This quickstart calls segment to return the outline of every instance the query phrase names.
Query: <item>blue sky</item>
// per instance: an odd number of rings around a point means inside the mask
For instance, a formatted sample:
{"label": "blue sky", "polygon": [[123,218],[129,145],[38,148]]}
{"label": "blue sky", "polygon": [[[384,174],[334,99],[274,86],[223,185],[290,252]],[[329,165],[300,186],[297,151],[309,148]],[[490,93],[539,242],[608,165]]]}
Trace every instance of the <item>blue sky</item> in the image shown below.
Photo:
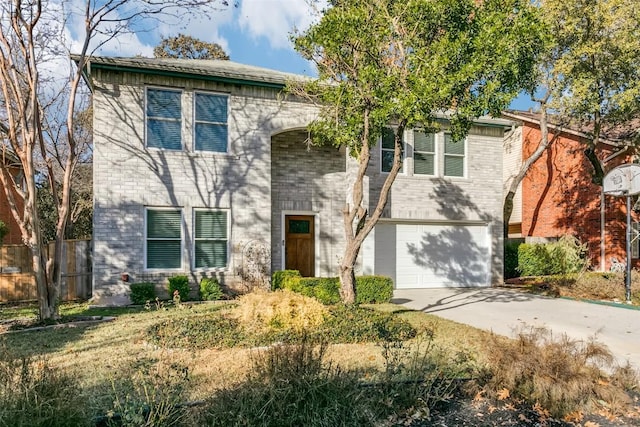
{"label": "blue sky", "polygon": [[[294,28],[305,30],[319,15],[310,7],[307,0],[240,0],[238,7],[225,9],[192,19],[185,25],[181,22],[163,22],[148,31],[134,36],[122,38],[105,46],[99,53],[104,55],[125,56],[133,56],[139,54],[152,57],[153,46],[157,45],[163,36],[173,36],[181,32],[206,41],[219,43],[230,56],[232,61],[299,74],[314,75],[314,68],[310,63],[303,59],[295,52],[289,39],[291,33]],[[527,109],[533,105],[527,96],[521,96],[511,104],[513,109]]]}

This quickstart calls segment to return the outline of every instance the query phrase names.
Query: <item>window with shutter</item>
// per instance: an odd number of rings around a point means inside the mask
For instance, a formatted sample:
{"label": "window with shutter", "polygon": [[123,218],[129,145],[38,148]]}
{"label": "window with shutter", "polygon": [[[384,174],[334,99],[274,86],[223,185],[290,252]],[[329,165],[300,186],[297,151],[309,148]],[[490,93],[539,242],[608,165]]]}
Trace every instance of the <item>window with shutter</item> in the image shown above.
{"label": "window with shutter", "polygon": [[413,159],[414,169],[413,173],[416,175],[435,175],[435,134],[427,134],[422,131],[413,131],[414,139],[414,161]]}
{"label": "window with shutter", "polygon": [[444,175],[452,177],[464,177],[465,173],[465,141],[455,141],[450,134],[444,134]]}
{"label": "window with shutter", "polygon": [[170,150],[182,150],[181,127],[181,117],[182,113],[181,106],[181,92],[174,90],[157,89],[147,88],[146,93],[146,143],[147,147],[167,149]]}
{"label": "window with shutter", "polygon": [[227,96],[201,93],[196,93],[194,97],[195,109],[195,127],[194,131],[195,149],[199,151],[227,152],[228,142],[228,128],[227,124],[228,112],[227,104],[228,100]]}
{"label": "window with shutter", "polygon": [[220,210],[196,210],[194,217],[195,253],[194,268],[226,268],[228,260],[228,211]]}
{"label": "window with shutter", "polygon": [[148,208],[146,211],[146,269],[179,269],[182,265],[181,261],[182,245],[182,215],[181,211],[177,209],[160,209]]}

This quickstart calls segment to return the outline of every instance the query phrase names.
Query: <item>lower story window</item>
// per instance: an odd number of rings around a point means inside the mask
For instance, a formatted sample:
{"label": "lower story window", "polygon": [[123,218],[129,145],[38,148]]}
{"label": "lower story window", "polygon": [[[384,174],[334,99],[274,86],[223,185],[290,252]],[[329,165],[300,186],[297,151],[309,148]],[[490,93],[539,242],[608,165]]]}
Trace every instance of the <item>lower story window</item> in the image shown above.
{"label": "lower story window", "polygon": [[146,211],[146,268],[151,269],[178,269],[181,267],[182,239],[182,212],[178,209],[148,208]]}
{"label": "lower story window", "polygon": [[194,233],[195,237],[195,258],[194,263],[195,268],[223,268],[227,266],[228,254],[228,211],[220,210],[195,210],[195,217]]}

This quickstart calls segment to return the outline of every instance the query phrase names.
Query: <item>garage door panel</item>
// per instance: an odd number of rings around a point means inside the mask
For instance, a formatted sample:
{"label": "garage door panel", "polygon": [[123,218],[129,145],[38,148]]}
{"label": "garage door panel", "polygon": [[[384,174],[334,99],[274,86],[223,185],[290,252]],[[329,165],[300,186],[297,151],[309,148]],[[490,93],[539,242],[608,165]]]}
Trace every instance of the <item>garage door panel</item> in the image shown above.
{"label": "garage door panel", "polygon": [[[485,286],[489,284],[490,250],[488,229],[485,225],[407,224],[386,224],[385,227],[396,227],[395,260],[387,260],[395,264],[395,282],[397,288],[416,288],[454,286]],[[387,256],[390,255],[387,247]],[[386,245],[392,245],[391,241]]]}

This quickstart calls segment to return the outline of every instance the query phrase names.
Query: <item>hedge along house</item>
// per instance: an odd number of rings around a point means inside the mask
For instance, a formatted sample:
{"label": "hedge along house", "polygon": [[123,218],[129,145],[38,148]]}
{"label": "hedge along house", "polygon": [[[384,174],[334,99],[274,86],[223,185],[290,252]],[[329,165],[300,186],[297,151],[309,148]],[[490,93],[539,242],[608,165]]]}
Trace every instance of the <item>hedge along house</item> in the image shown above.
{"label": "hedge along house", "polygon": [[[85,74],[93,93],[94,125],[94,297],[105,302],[118,302],[127,292],[127,284],[120,280],[125,272],[133,282],[150,281],[163,285],[171,275],[187,274],[194,285],[202,277],[216,277],[227,286],[241,290],[268,283],[271,271],[296,268],[305,276],[335,276],[344,241],[342,213],[347,197],[349,172],[356,163],[340,148],[310,146],[306,127],[317,115],[316,107],[284,94],[285,81],[303,77],[226,61],[90,57]],[[358,269],[361,273],[390,275],[396,287],[483,286],[502,281],[501,164],[502,137],[510,122],[486,118],[476,122],[465,141],[453,142],[445,130],[433,136],[414,129],[405,133],[406,155],[403,172],[395,182],[385,215],[362,248]],[[392,157],[387,137],[381,139],[369,169],[366,185],[369,205],[374,206]]]}

